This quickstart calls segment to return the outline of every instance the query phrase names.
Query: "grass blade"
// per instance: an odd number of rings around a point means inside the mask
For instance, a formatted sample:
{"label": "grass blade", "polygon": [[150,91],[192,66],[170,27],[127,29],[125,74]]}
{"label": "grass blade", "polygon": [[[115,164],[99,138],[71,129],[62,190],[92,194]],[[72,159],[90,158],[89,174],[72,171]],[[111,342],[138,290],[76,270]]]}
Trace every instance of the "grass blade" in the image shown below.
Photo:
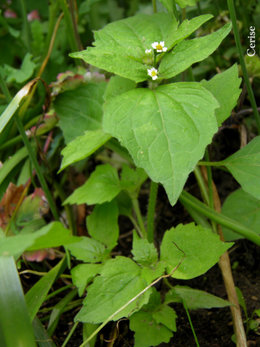
{"label": "grass blade", "polygon": [[23,292],[13,257],[0,257],[0,281],[1,285],[0,294],[0,338],[1,346],[10,347],[18,346],[21,347],[36,347],[31,323],[25,301]]}
{"label": "grass blade", "polygon": [[36,316],[33,321],[33,327],[36,340],[39,347],[57,347],[49,336],[46,330],[37,316]]}
{"label": "grass blade", "polygon": [[36,78],[29,82],[21,89],[19,91],[8,105],[5,110],[0,117],[0,134],[4,129],[5,127],[14,115],[17,110],[19,107],[21,102],[24,98],[26,96],[30,93],[30,91],[33,86],[38,80],[38,78]]}
{"label": "grass blade", "polygon": [[33,320],[38,311],[45,299],[48,293],[59,273],[63,270],[64,270],[64,267],[65,263],[63,258],[56,266],[43,277],[27,292],[25,297],[31,321]]}

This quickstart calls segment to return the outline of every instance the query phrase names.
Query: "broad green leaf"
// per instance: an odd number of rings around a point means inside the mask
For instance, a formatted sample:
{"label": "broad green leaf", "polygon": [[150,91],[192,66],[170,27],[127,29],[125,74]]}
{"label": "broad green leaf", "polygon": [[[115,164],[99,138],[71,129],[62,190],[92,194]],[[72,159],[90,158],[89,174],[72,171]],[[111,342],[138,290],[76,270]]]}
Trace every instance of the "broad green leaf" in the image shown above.
{"label": "broad green leaf", "polygon": [[[222,214],[235,220],[247,227],[256,233],[260,235],[260,200],[245,192],[240,188],[229,195],[225,201],[222,208]],[[225,240],[229,241],[231,240],[235,240],[243,238],[242,236],[223,226],[223,231]]]}
{"label": "broad green leaf", "polygon": [[105,101],[116,96],[135,88],[136,87],[136,83],[133,81],[129,79],[124,78],[119,76],[112,76],[109,81],[104,96]]}
{"label": "broad green leaf", "polygon": [[140,239],[136,232],[134,232],[133,237],[133,246],[132,253],[134,257],[133,259],[138,263],[144,265],[151,265],[157,262],[158,258],[158,254],[156,249],[154,245],[151,243],[149,243],[147,239]]}
{"label": "broad green leaf", "polygon": [[97,166],[94,172],[90,176],[86,183],[74,191],[66,200],[64,204],[70,203],[71,204],[81,204],[85,203],[89,205],[96,204],[100,204],[111,201],[115,197],[117,196],[121,189],[117,171],[115,168],[108,164]]}
{"label": "broad green leaf", "polygon": [[148,79],[147,69],[153,65],[153,58],[145,53],[145,50],[151,48],[151,44],[156,41],[164,41],[169,51],[174,45],[187,37],[204,23],[212,17],[211,15],[205,15],[193,18],[191,21],[186,20],[178,27],[175,19],[172,15],[164,13],[158,13],[153,15],[145,15],[141,14],[115,22],[111,23],[101,30],[95,33],[95,38],[94,47],[90,47],[85,51],[73,53],[70,55],[75,58],[81,58],[88,63],[136,82],[141,82]]}
{"label": "broad green leaf", "polygon": [[70,231],[64,227],[60,222],[52,222],[35,232],[28,234],[19,234],[15,236],[5,237],[0,238],[0,256],[19,256],[26,250],[31,251],[46,248],[58,247],[62,245],[70,244],[74,242],[77,242],[78,238],[74,236],[72,236]]}
{"label": "broad green leaf", "polygon": [[141,186],[146,180],[147,179],[147,175],[144,171],[143,169],[138,168],[134,170],[124,163],[122,167],[121,178],[121,187],[128,192],[130,196],[135,197],[137,197]]}
{"label": "broad green leaf", "polygon": [[[174,46],[189,36],[203,24],[213,17],[212,15],[208,14],[204,15],[192,18],[191,20],[187,20],[187,19],[182,22],[178,28],[176,33],[173,35],[171,39],[169,39],[170,43],[170,44],[167,48],[171,49]],[[186,53],[189,54],[189,52]]]}
{"label": "broad green leaf", "polygon": [[159,69],[159,77],[168,79],[175,76],[181,72],[185,70],[195,63],[203,60],[215,51],[225,37],[227,36],[231,29],[231,26],[228,22],[224,27],[213,33],[200,38],[196,38],[191,40],[187,40],[183,41],[176,46],[169,54],[165,54],[161,62]]}
{"label": "broad green leaf", "polygon": [[219,236],[213,233],[210,229],[206,229],[200,226],[195,226],[194,222],[186,225],[179,224],[176,228],[172,228],[165,232],[161,246],[161,261],[164,261],[167,265],[167,270],[169,274],[179,263],[180,265],[173,273],[171,277],[181,279],[188,279],[196,277],[204,273],[217,263],[220,257],[226,250],[232,246],[232,243],[225,243],[219,240]]}
{"label": "broad green leaf", "polygon": [[201,82],[204,87],[213,94],[219,103],[220,106],[215,112],[217,120],[219,127],[231,114],[232,109],[235,107],[238,98],[242,90],[239,87],[241,83],[241,78],[238,78],[238,69],[235,63],[231,68],[221,73],[214,76],[211,80],[207,81],[203,80]]}
{"label": "broad green leaf", "polygon": [[92,238],[96,239],[104,244],[110,249],[114,248],[117,243],[118,238],[119,234],[118,217],[119,213],[117,204],[115,200],[100,205],[96,205],[92,213],[87,218],[87,226],[88,232]]}
{"label": "broad green leaf", "polygon": [[27,53],[24,58],[20,68],[18,69],[12,67],[8,65],[4,65],[3,71],[6,76],[6,82],[8,83],[15,82],[19,83],[23,83],[30,78],[33,74],[36,65],[32,60],[32,55],[29,53]]}
{"label": "broad green leaf", "polygon": [[74,267],[71,271],[72,279],[73,283],[78,289],[79,296],[82,296],[86,287],[88,283],[92,281],[95,276],[101,271],[103,265],[101,264],[81,264]]}
{"label": "broad green leaf", "polygon": [[151,44],[155,41],[165,41],[167,45],[168,37],[171,37],[176,32],[177,24],[173,17],[165,13],[158,13],[151,16],[142,14],[108,24],[102,30],[95,32],[95,38],[94,47],[88,47],[87,50],[70,54],[71,57],[77,58],[81,58],[85,61],[90,64],[132,80],[136,82],[142,82],[148,78],[147,72],[147,68],[151,62],[145,53],[145,49],[151,48]]}
{"label": "broad green leaf", "polygon": [[116,198],[119,210],[119,215],[123,215],[128,217],[130,216],[131,218],[132,214],[132,207],[133,209],[132,201],[127,192],[123,191],[122,190]]}
{"label": "broad green leaf", "polygon": [[34,318],[43,303],[44,302],[47,295],[54,282],[60,273],[62,273],[65,267],[64,266],[65,262],[63,258],[57,265],[53,268],[35,284],[34,284],[26,294],[25,297],[31,321],[33,321]]}
{"label": "broad green leaf", "polygon": [[32,327],[26,305],[22,288],[17,271],[15,262],[12,257],[0,257],[0,281],[1,285],[0,292],[0,308],[1,306],[0,315],[0,336],[1,346],[6,347],[22,346],[31,347],[36,347],[36,345]]}
{"label": "broad green leaf", "polygon": [[[150,319],[155,321],[156,324],[157,322],[157,327],[160,328],[159,325],[163,325],[172,331],[176,331],[176,322],[177,316],[174,310],[166,304],[165,303],[161,303],[161,299],[160,294],[154,287],[151,289],[151,293],[148,304],[144,305],[139,312],[145,312],[150,314]],[[130,317],[130,327],[132,318],[135,319],[135,313],[134,315]]]}
{"label": "broad green leaf", "polygon": [[[85,341],[99,326],[99,324],[84,323],[82,324],[83,328],[83,341]],[[87,347],[95,347],[96,342],[98,335],[95,335],[88,343]]]}
{"label": "broad green leaf", "polygon": [[106,143],[111,137],[110,135],[104,133],[101,128],[97,130],[87,131],[84,134],[77,137],[73,140],[62,150],[61,154],[63,155],[63,159],[61,165],[60,171],[68,166],[89,156]]}
{"label": "broad green leaf", "polygon": [[54,104],[54,108],[59,118],[59,125],[63,132],[66,144],[73,140],[78,136],[83,135],[88,130],[96,130],[101,128],[103,96],[106,86],[106,82],[101,82],[99,83],[88,83],[77,88],[58,95],[55,100]]}
{"label": "broad green leaf", "polygon": [[198,309],[202,308],[206,309],[215,308],[219,308],[228,306],[232,305],[229,302],[218,297],[201,290],[194,289],[187,286],[180,286],[176,285],[165,295],[165,303],[180,302],[184,301],[189,309]]}
{"label": "broad green leaf", "polygon": [[244,191],[250,194],[256,198],[260,200],[260,136],[257,136],[249,143],[244,147],[220,163],[226,166],[231,173],[234,177],[239,183]]}
{"label": "broad green leaf", "polygon": [[173,309],[167,305],[166,304],[162,304],[162,306],[161,304],[158,310],[157,310],[153,313],[153,317],[157,324],[162,324],[168,328],[169,330],[176,331],[176,323],[177,315]]}
{"label": "broad green leaf", "polygon": [[106,253],[105,246],[98,241],[88,237],[79,237],[79,242],[68,245],[67,246],[66,248],[69,249],[73,256],[80,260],[87,262],[94,263],[103,261]]}
{"label": "broad green leaf", "polygon": [[[76,321],[95,323],[101,323],[107,319],[124,305],[128,303],[131,299],[141,292],[148,284],[141,276],[141,268],[129,258],[119,256],[115,258],[108,260],[101,271],[100,276],[96,277],[93,282],[88,288],[88,293],[82,308],[75,318]],[[123,317],[126,317],[134,312],[147,303],[150,293],[150,289],[136,300],[131,303],[120,312],[113,317],[112,320],[117,320]]]}
{"label": "broad green leaf", "polygon": [[[60,247],[58,246],[69,244],[78,241],[78,237],[72,236],[72,235],[71,231],[67,229],[63,226],[61,222],[52,222],[47,225],[39,230],[38,233],[42,233],[43,234],[39,237],[35,238],[35,240],[32,245],[28,247],[28,250],[31,251],[40,249],[45,248]],[[30,235],[34,235],[36,233],[34,233]]]}
{"label": "broad green leaf", "polygon": [[151,312],[140,311],[136,313],[130,317],[130,329],[135,332],[134,338],[135,342],[134,347],[145,347],[156,346],[162,343],[168,343],[173,335],[172,331],[170,330],[164,325],[156,322]]}
{"label": "broad green leaf", "polygon": [[165,272],[166,265],[165,262],[160,261],[155,263],[150,264],[146,263],[147,264],[140,264],[142,265],[141,276],[149,283],[150,283],[164,274]]}
{"label": "broad green leaf", "polygon": [[143,168],[153,181],[162,183],[166,191],[171,204],[175,204],[182,190],[189,173],[193,170],[197,162],[202,158],[206,146],[211,142],[213,134],[217,131],[217,124],[214,111],[218,104],[214,97],[198,83],[192,82],[187,83],[183,82],[160,86],[155,90],[141,88],[129,91],[110,100],[105,104],[103,124],[104,131],[109,133],[120,141],[122,145],[126,147],[133,158],[136,166]]}

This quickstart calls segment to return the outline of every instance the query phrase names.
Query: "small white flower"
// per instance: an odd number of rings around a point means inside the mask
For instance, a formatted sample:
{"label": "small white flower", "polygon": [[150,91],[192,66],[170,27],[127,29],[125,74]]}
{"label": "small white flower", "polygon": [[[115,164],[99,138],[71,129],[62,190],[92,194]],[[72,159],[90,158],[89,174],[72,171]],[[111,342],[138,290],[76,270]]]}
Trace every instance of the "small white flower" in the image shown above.
{"label": "small white flower", "polygon": [[159,42],[161,43],[155,42],[151,44],[152,48],[156,50],[156,51],[160,53],[161,52],[165,52],[167,51],[167,47],[164,47],[165,44],[164,41]]}
{"label": "small white flower", "polygon": [[153,49],[146,49],[145,52],[146,54],[150,54],[152,50]]}
{"label": "small white flower", "polygon": [[153,67],[154,68],[148,69],[147,68],[148,74],[148,75],[152,77],[153,80],[156,80],[158,77],[158,71],[157,69]]}

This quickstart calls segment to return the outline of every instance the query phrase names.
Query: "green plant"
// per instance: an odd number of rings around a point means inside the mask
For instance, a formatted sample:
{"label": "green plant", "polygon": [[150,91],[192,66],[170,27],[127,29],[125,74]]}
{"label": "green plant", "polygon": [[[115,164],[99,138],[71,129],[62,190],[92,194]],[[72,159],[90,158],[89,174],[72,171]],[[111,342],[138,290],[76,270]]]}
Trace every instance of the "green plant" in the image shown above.
{"label": "green plant", "polygon": [[[210,161],[207,148],[218,129],[230,115],[241,93],[237,64],[210,78],[196,81],[191,66],[208,58],[220,45],[230,32],[232,24],[228,23],[206,35],[195,36],[212,17],[209,13],[185,19],[185,6],[195,6],[197,1],[152,1],[153,14],[139,14],[123,19],[123,9],[116,6],[116,1],[108,1],[107,11],[101,11],[104,1],[82,1],[79,8],[81,25],[87,17],[89,26],[81,35],[89,34],[89,29],[98,28],[112,19],[116,20],[95,33],[93,46],[82,51],[78,29],[75,2],[61,1],[49,4],[49,29],[45,46],[43,23],[29,24],[26,19],[26,1],[22,1],[24,46],[28,52],[23,57],[20,69],[5,65],[0,69],[1,87],[8,103],[0,119],[0,147],[4,159],[0,174],[1,207],[4,211],[1,226],[0,253],[1,279],[6,285],[0,293],[0,301],[4,308],[0,315],[0,321],[17,314],[16,325],[27,334],[22,336],[24,345],[34,345],[32,327],[37,338],[49,339],[54,333],[62,313],[76,307],[81,309],[75,316],[75,323],[63,346],[67,344],[80,321],[84,330],[82,346],[94,345],[96,335],[108,322],[127,317],[135,337],[135,347],[147,347],[169,341],[177,329],[177,315],[172,305],[180,303],[184,306],[194,335],[195,343],[199,345],[188,310],[231,306],[236,340],[243,346],[246,340],[227,253],[233,243],[224,241],[221,226],[226,240],[231,241],[243,236],[260,246],[260,239],[257,220],[244,218],[259,206],[260,188],[256,181],[259,177],[260,137],[256,137],[245,146],[225,159],[217,162]],[[159,183],[163,186],[173,207],[179,199],[196,223],[180,224],[165,230],[158,248],[155,236],[156,205]],[[187,280],[202,275],[220,261],[229,301],[190,287],[171,284],[171,279]],[[63,257],[49,272],[32,269],[27,272],[43,276],[23,297],[14,262],[23,255],[24,261]],[[220,202],[212,176],[211,166],[229,171],[243,188],[230,195],[220,211]],[[131,224],[133,237],[131,251],[126,257],[119,249],[119,216],[125,216]],[[74,204],[92,206],[84,223],[89,235],[80,236],[72,208]],[[52,84],[51,98],[48,88],[35,90],[41,76],[48,81],[52,80],[52,68],[58,72],[55,60],[59,60],[65,71],[69,63],[71,70],[59,76],[57,82]],[[188,177],[194,171],[203,202],[184,190]],[[74,182],[72,166],[89,176],[84,184],[75,184],[64,192],[66,181]],[[17,337],[13,336],[9,327],[5,324],[0,336],[3,345],[11,346],[17,344]],[[149,197],[146,217],[140,203],[140,192],[144,185],[149,186]],[[41,308],[44,302],[68,289],[67,294],[49,309]],[[8,310],[15,291],[8,293],[8,283],[19,293],[18,310]],[[59,25],[64,25],[69,34],[66,40],[57,34]],[[51,294],[47,294],[58,277],[65,282]],[[155,286],[161,280],[167,288],[164,298]],[[134,14],[139,2],[126,6],[125,13]],[[10,149],[23,141],[24,145],[9,159]],[[43,211],[45,196],[55,221],[48,214],[48,209]],[[44,100],[47,113],[43,119],[39,114]],[[56,155],[62,146],[63,159],[60,166]],[[38,71],[34,79],[21,88],[21,84],[32,77],[34,70]],[[66,50],[75,51],[68,56],[84,60],[64,58]],[[48,135],[42,150],[40,143],[44,134]],[[60,246],[64,246],[65,252],[49,250]],[[47,314],[40,322],[37,316],[38,312]],[[21,89],[12,100],[10,91]],[[62,220],[59,216],[64,208],[67,216]],[[14,35],[14,29],[7,25],[9,35]],[[258,123],[256,104],[252,107]],[[63,14],[59,16],[55,26],[55,19],[60,9]],[[48,323],[47,330],[42,325],[47,317]],[[234,208],[243,210],[238,217]],[[74,266],[74,259],[83,263]],[[18,176],[15,185],[9,183]],[[70,273],[62,274],[68,266]],[[91,162],[92,157],[96,160],[93,168]],[[242,64],[243,71],[246,75],[246,66]],[[74,300],[78,292],[80,299]],[[55,46],[55,38],[60,46]],[[91,65],[87,73],[85,67]]]}

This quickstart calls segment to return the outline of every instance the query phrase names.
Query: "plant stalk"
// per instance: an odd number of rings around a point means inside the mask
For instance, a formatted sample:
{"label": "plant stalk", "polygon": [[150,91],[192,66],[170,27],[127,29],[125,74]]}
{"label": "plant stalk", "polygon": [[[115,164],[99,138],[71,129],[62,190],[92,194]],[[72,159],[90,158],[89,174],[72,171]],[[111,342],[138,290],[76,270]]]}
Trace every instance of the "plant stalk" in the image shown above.
{"label": "plant stalk", "polygon": [[[26,134],[22,123],[21,120],[17,114],[14,115],[14,116],[16,124],[29,155],[29,157],[36,171],[39,180],[42,187],[44,191],[53,215],[56,220],[59,220],[59,216],[57,211],[56,206],[48,187],[43,174],[37,160],[36,156],[32,147],[28,139]],[[7,99],[7,101],[11,101],[11,96],[7,86],[0,73],[0,79],[1,87]]]}
{"label": "plant stalk", "polygon": [[240,38],[239,32],[236,19],[236,13],[235,9],[234,2],[233,0],[227,0],[228,7],[232,24],[237,50],[239,54],[240,63],[244,78],[247,89],[250,102],[252,106],[258,130],[258,133],[260,133],[260,118],[257,106],[252,87],[250,83],[250,82],[247,70],[244,59]]}
{"label": "plant stalk", "polygon": [[187,316],[189,321],[190,326],[192,331],[195,342],[197,347],[200,347],[197,336],[195,332],[195,330],[193,326],[193,324],[191,320],[190,314],[189,313],[188,308],[184,300],[182,302]]}
{"label": "plant stalk", "polygon": [[23,24],[23,28],[25,41],[28,51],[31,52],[31,37],[30,26],[28,22],[27,15],[25,0],[20,0],[21,9]]}
{"label": "plant stalk", "polygon": [[155,212],[156,202],[158,190],[158,183],[156,183],[151,180],[150,187],[150,192],[148,205],[147,220],[147,237],[148,241],[152,243],[154,240],[154,224]]}
{"label": "plant stalk", "polygon": [[73,25],[73,23],[70,11],[69,10],[66,0],[58,0],[60,6],[64,14],[64,18],[66,23],[67,28],[68,38],[71,50],[74,52],[79,50],[78,44],[75,33]]}
{"label": "plant stalk", "polygon": [[143,220],[140,209],[138,200],[137,198],[133,198],[132,200],[133,206],[137,219],[140,229],[142,238],[147,238],[147,235]]}
{"label": "plant stalk", "polygon": [[79,323],[80,322],[75,322],[69,333],[66,338],[61,347],[65,347],[69,341],[74,332],[77,327]]}
{"label": "plant stalk", "polygon": [[209,205],[209,199],[208,192],[204,183],[202,175],[199,168],[196,166],[194,170],[194,174],[196,178],[198,185],[200,189],[201,196],[204,202],[208,205]]}
{"label": "plant stalk", "polygon": [[[247,345],[246,336],[243,324],[242,316],[239,303],[232,272],[229,255],[227,251],[220,257],[219,264],[229,301],[233,304],[230,308],[233,322],[236,339],[236,343],[238,347],[246,347]],[[213,201],[215,210],[219,213],[221,213],[221,204],[217,189],[213,181],[212,180],[212,185]],[[221,240],[224,241],[224,238],[221,226],[217,224],[217,230]],[[207,178],[205,174],[205,181]]]}
{"label": "plant stalk", "polygon": [[200,201],[187,192],[183,191],[179,198],[180,202],[191,207],[196,211],[203,215],[228,228],[232,230],[260,246],[260,236],[243,225],[228,217],[222,214],[217,212],[204,204]]}
{"label": "plant stalk", "polygon": [[19,131],[29,155],[29,157],[34,167],[38,177],[40,183],[43,189],[49,204],[51,210],[53,215],[56,220],[59,220],[59,216],[57,211],[56,206],[49,189],[48,187],[40,166],[37,160],[36,155],[28,139],[23,127],[21,120],[17,114],[14,116],[16,123],[17,127]]}
{"label": "plant stalk", "polygon": [[156,0],[152,0],[153,8],[153,12],[156,13],[157,13],[157,7]]}

